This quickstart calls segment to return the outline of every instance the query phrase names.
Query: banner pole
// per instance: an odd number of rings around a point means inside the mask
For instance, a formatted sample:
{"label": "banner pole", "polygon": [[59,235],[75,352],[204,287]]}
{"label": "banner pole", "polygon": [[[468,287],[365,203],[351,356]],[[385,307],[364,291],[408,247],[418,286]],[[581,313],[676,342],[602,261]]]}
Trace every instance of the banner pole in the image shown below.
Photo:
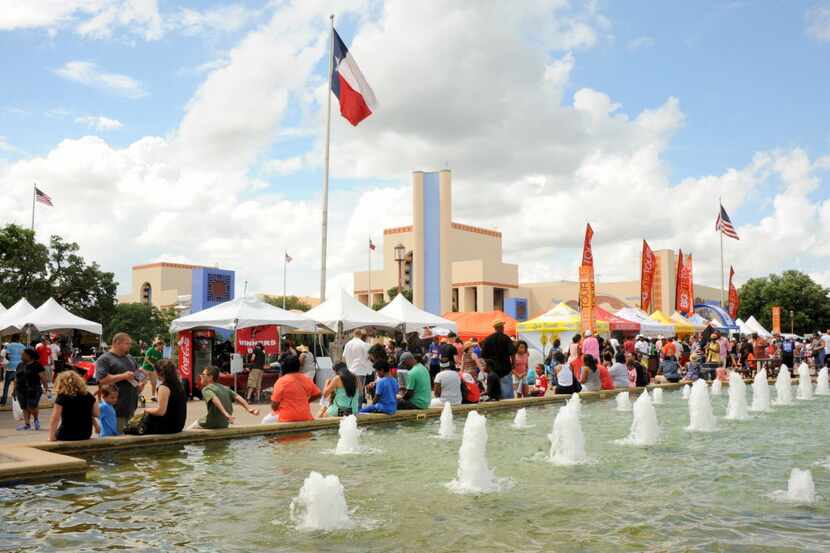
{"label": "banner pole", "polygon": [[368,288],[367,305],[370,309],[373,307],[372,298],[371,272],[371,260],[372,250],[371,245],[372,241],[370,236],[369,240],[368,257]]}
{"label": "banner pole", "polygon": [[284,259],[283,282],[283,309],[286,309],[286,293],[287,288],[286,284],[287,278],[287,250],[284,253]]}
{"label": "banner pole", "polygon": [[322,200],[321,227],[321,262],[320,285],[320,303],[324,302],[326,298],[326,272],[328,212],[329,174],[330,161],[331,107],[333,59],[334,41],[334,17],[333,13],[330,17],[331,28],[328,81],[328,88],[326,92],[327,100],[326,131],[323,188]]}
{"label": "banner pole", "polygon": [[33,233],[34,231],[34,221],[35,215],[36,185],[37,184],[33,183],[32,207],[31,224],[31,229]]}

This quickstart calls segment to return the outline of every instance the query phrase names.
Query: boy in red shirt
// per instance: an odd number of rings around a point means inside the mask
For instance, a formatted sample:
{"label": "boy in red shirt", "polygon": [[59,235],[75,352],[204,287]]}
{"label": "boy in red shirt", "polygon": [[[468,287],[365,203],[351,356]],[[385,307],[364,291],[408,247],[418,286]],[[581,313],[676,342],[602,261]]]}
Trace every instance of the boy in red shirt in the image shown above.
{"label": "boy in red shirt", "polygon": [[538,363],[535,368],[535,383],[530,388],[530,394],[533,396],[544,396],[549,386],[548,376],[545,373],[544,364]]}

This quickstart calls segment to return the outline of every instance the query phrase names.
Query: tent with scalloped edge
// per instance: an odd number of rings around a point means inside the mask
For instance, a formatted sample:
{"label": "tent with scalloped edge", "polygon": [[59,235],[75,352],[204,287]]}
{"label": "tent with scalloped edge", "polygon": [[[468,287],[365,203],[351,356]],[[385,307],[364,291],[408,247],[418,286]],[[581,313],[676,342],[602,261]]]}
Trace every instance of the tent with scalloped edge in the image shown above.
{"label": "tent with scalloped edge", "polygon": [[772,337],[772,333],[768,331],[756,320],[754,316],[750,316],[745,322],[746,327],[748,327],[751,331],[751,333],[754,333],[763,338],[768,338]]}
{"label": "tent with scalloped edge", "polygon": [[686,318],[679,312],[675,311],[670,318],[674,321],[681,323],[687,324],[694,328],[694,332],[698,332],[704,330],[706,326],[706,322],[701,323],[694,321],[690,318]]}
{"label": "tent with scalloped edge", "polygon": [[622,318],[640,323],[641,327],[640,334],[646,337],[669,336],[675,335],[675,326],[672,324],[667,324],[659,322],[653,319],[646,313],[638,308],[632,307],[626,307],[617,311],[616,315]]}
{"label": "tent with scalloped edge", "polygon": [[504,332],[509,336],[516,336],[517,328],[517,321],[505,313],[497,310],[486,312],[448,312],[443,314],[443,318],[455,322],[457,329],[456,334],[463,339],[466,340],[474,337],[480,340],[487,337],[494,332],[493,323],[497,320],[502,320],[505,324]]}
{"label": "tent with scalloped edge", "polygon": [[687,323],[681,323],[670,318],[660,310],[655,310],[650,316],[650,318],[662,324],[670,325],[674,327],[674,334],[684,336],[693,334],[695,330],[693,326]]}
{"label": "tent with scalloped edge", "polygon": [[641,327],[640,323],[622,318],[599,307],[595,307],[594,312],[597,321],[603,321],[609,323],[609,330],[612,332],[620,332],[632,334],[635,334],[639,332]]}
{"label": "tent with scalloped edge", "polygon": [[[525,340],[529,346],[540,351],[544,351],[546,346],[553,343],[554,339],[559,339],[563,344],[571,340],[574,335],[580,332],[581,326],[579,312],[564,303],[560,303],[548,311],[533,319],[519,323],[517,329],[519,334],[519,338]],[[597,320],[597,332],[602,335],[608,335],[610,331],[608,321]]]}

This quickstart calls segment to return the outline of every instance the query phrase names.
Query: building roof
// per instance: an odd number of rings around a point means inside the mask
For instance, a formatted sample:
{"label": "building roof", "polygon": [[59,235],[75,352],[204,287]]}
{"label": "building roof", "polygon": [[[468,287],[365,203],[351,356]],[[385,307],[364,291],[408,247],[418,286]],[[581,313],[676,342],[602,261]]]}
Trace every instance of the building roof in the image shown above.
{"label": "building roof", "polygon": [[155,262],[146,264],[136,265],[132,267],[133,270],[149,268],[164,268],[187,269],[192,269],[207,268],[206,266],[198,265],[185,264],[181,263],[165,262]]}

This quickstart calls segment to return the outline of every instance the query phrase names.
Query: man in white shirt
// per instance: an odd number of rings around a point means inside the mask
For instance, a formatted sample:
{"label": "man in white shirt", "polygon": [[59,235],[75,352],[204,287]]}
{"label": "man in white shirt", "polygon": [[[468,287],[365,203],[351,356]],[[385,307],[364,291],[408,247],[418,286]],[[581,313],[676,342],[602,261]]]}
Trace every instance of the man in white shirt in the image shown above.
{"label": "man in white shirt", "polygon": [[455,349],[454,347],[445,345],[441,352],[440,361],[440,371],[435,377],[433,388],[434,395],[443,402],[455,405],[460,405],[463,400],[461,389],[462,384],[460,375],[457,368],[454,363],[453,356]]}
{"label": "man in white shirt", "polygon": [[370,348],[369,344],[365,341],[366,333],[361,329],[356,329],[353,334],[353,338],[346,343],[343,349],[342,357],[349,370],[356,378],[359,398],[362,404],[363,399],[363,392],[367,376],[373,373],[373,369],[368,353]]}
{"label": "man in white shirt", "polygon": [[[824,355],[820,361],[821,366],[823,366],[827,358],[830,357],[830,330],[826,330],[828,331],[824,332],[820,339],[821,339],[824,345]],[[821,367],[817,367],[817,370],[820,370]]]}

